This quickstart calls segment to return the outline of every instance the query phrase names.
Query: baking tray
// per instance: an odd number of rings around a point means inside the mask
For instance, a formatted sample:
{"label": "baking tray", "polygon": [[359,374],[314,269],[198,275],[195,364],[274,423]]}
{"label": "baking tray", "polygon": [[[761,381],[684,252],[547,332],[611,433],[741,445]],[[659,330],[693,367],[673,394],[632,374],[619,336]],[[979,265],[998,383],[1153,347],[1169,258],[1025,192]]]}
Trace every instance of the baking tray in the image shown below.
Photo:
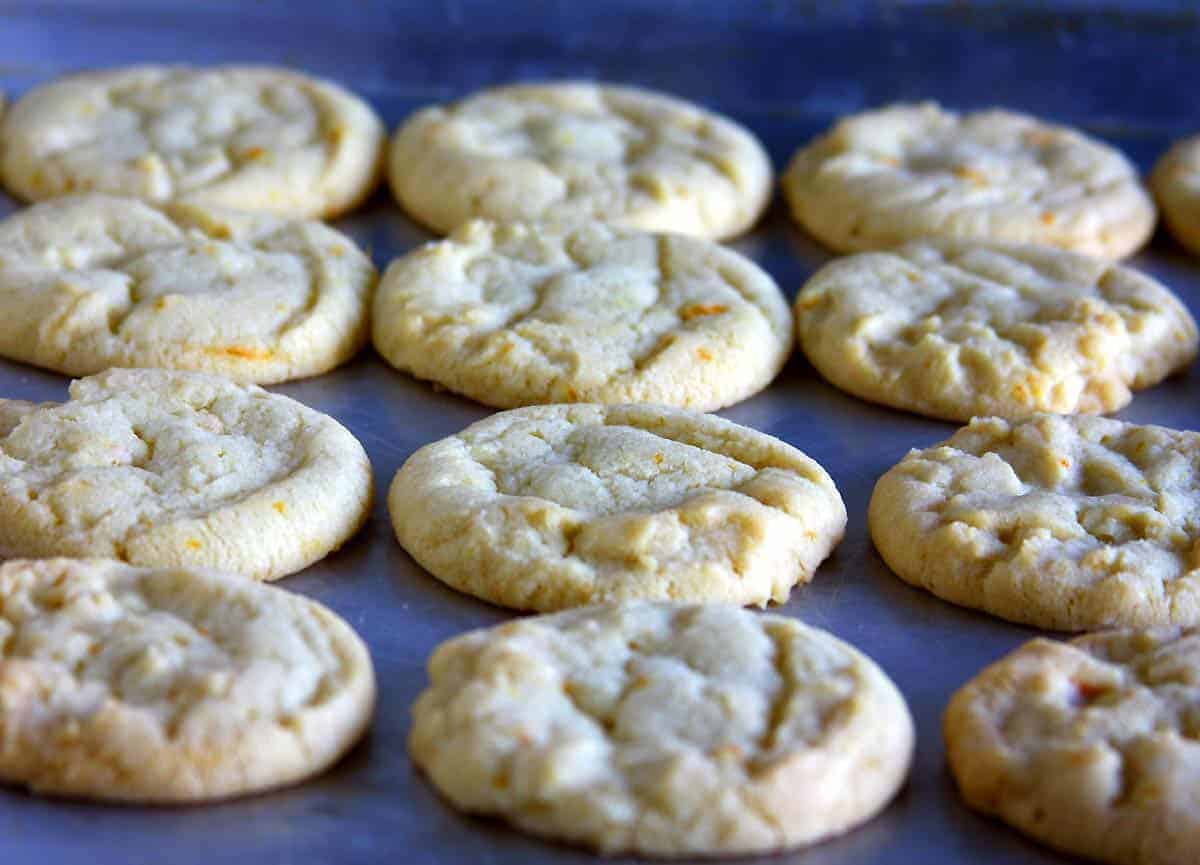
{"label": "baking tray", "polygon": [[[1120,145],[1145,169],[1171,138],[1200,127],[1200,23],[1193,3],[952,3],[681,2],[677,0],[401,3],[208,0],[196,3],[0,3],[0,85],[10,96],[41,80],[75,69],[143,61],[282,62],[335,78],[368,98],[391,126],[417,106],[515,78],[592,77],[658,87],[731,114],[761,135],[779,169],[793,149],[840,114],[896,99],[937,98],[959,109],[1000,103],[1080,126]],[[589,854],[525,837],[496,822],[462,817],[441,803],[405,757],[409,706],[425,682],[423,663],[436,643],[468,629],[503,622],[512,614],[447,589],[416,567],[393,539],[382,496],[393,474],[413,449],[486,416],[489,410],[394,372],[370,351],[329,375],[274,388],[338,418],[363,442],[373,462],[378,496],[368,526],[340,552],[279,585],[325,602],[351,622],[370,645],[381,695],[373,731],[339,766],[311,783],[285,791],[215,806],[163,809],[101,807],[0,791],[0,863],[306,863],[558,863],[595,861]],[[967,677],[1036,633],[938,601],[892,577],[869,543],[864,512],[875,479],[907,451],[946,438],[955,427],[870,405],[833,390],[797,355],[768,391],[721,414],[790,441],[828,468],[846,500],[850,520],[845,540],[809,584],[776,610],[829,630],[870,654],[898,682],[914,713],[920,738],[910,783],[882,816],[843,838],[768,861],[820,865],[1060,863],[1066,861],[961,805],[945,767],[938,720],[948,697]],[[758,230],[733,244],[771,272],[789,296],[829,256],[790,225],[778,200]],[[337,224],[372,251],[378,266],[429,238],[379,193],[364,209]],[[1138,395],[1122,419],[1200,429],[1197,372]],[[1200,315],[1200,261],[1189,260],[1161,231],[1148,251],[1132,260],[1169,284]],[[64,398],[66,378],[0,361],[0,395],[37,400]]]}

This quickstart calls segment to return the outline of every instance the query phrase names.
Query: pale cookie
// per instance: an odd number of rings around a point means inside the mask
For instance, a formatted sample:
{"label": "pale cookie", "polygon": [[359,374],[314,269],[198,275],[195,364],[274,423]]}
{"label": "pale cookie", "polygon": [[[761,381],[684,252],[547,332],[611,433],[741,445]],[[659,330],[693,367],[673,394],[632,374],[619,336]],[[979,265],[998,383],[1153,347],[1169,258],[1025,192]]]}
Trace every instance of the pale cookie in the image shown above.
{"label": "pale cookie", "polygon": [[1153,230],[1156,215],[1152,201],[1140,184],[1135,167],[1116,149],[1069,128],[1045,123],[1030,116],[997,109],[958,115],[933,104],[896,105],[847,117],[795,155],[781,183],[796,220],[826,245],[844,252],[889,247],[924,237],[1049,245],[1106,258],[1122,258],[1142,246]]}
{"label": "pale cookie", "polygon": [[331,418],[283,396],[196,373],[117,369],[71,383],[70,402],[33,407],[19,402],[16,412],[0,411],[0,419],[24,414],[0,441],[0,558],[68,556],[115,558],[135,565],[211,567],[260,579],[274,579],[307,567],[344,543],[366,519],[372,497],[369,459],[355,438]]}
{"label": "pale cookie", "polygon": [[374,305],[373,335],[376,348],[393,366],[492,406],[507,407],[556,402],[650,402],[710,411],[738,402],[764,388],[783,367],[792,345],[791,313],[775,282],[751,261],[710,241],[678,235],[637,233],[597,223],[566,227],[472,221],[458,228],[449,239],[424,246],[392,264],[381,281]]}
{"label": "pale cookie", "polygon": [[381,173],[385,129],[368,104],[337,85],[282,68],[241,66],[198,68],[182,66],[137,66],[70,76],[35,88],[11,107],[0,124],[0,178],[13,194],[32,202],[75,192],[96,191],[160,202],[183,200],[205,205],[269,211],[295,217],[330,218],[353,208],[371,192]]}
{"label": "pale cookie", "polygon": [[634,602],[524,619],[460,636],[438,647],[428,664],[431,684],[415,703],[409,753],[439,791],[463,811],[501,817],[527,832],[614,852],[676,857],[767,852],[813,843],[856,827],[883,809],[906,780],[915,733],[904,699],[886,675],[866,656],[829,634],[785,617],[756,614],[726,605],[691,606]]}
{"label": "pale cookie", "polygon": [[1200,256],[1200,135],[1176,143],[1159,161],[1151,176],[1150,183],[1162,209],[1165,221],[1179,242],[1193,252]]}
{"label": "pale cookie", "polygon": [[370,722],[375,696],[374,676],[366,646],[343,620],[313,601],[236,576],[201,570],[137,568],[104,559],[15,561],[0,566],[0,779],[42,793],[121,802],[188,803],[253,793],[301,781],[331,766],[360,738]]}
{"label": "pale cookie", "polygon": [[878,481],[868,509],[871,535],[880,554],[898,576],[949,601],[1037,627],[1067,630],[1093,630],[1113,626],[1200,625],[1200,434],[1093,417],[1043,415],[1018,423],[992,418],[974,420],[941,445],[910,453]]}
{"label": "pale cookie", "polygon": [[1163,629],[1140,631],[1119,631],[1087,636],[1065,643],[1036,638],[985,670],[954,695],[943,721],[949,764],[965,800],[975,809],[997,816],[1027,834],[1062,851],[1117,865],[1194,865],[1200,845],[1200,633],[1196,630]]}
{"label": "pale cookie", "polygon": [[599,220],[650,231],[668,231],[721,239],[742,233],[755,223],[771,198],[772,170],[769,158],[755,136],[731,120],[682,100],[640,89],[580,82],[508,86],[485,90],[456,103],[424,109],[411,116],[396,133],[390,148],[389,180],[396,198],[415,219],[443,234],[474,217],[503,221],[558,221]]}
{"label": "pale cookie", "polygon": [[369,259],[347,237],[315,221],[288,221],[276,216],[177,204],[159,207],[132,199],[87,194],[37,204],[0,222],[0,355],[72,375],[88,375],[116,366],[162,367],[209,372],[244,382],[271,383],[323,373],[351,358],[367,340],[370,297],[377,276]]}
{"label": "pale cookie", "polygon": [[1197,351],[1197,326],[1183,304],[1164,286],[1135,270],[1047,247],[942,243],[911,244],[893,252],[864,253],[833,261],[818,272],[801,291],[795,304],[799,340],[810,361],[832,384],[861,398],[939,418],[964,421],[981,414],[1016,418],[1042,411],[1068,414],[1116,411],[1131,400],[1131,390],[1149,387],[1191,362]]}
{"label": "pale cookie", "polygon": [[547,611],[605,601],[647,598],[763,605],[786,600],[793,585],[807,582],[842,537],[847,513],[833,481],[817,463],[780,440],[714,416],[655,406],[578,404],[525,408],[497,414],[412,454],[394,478],[388,498],[392,522],[401,545],[434,576],[457,589],[502,606]]}

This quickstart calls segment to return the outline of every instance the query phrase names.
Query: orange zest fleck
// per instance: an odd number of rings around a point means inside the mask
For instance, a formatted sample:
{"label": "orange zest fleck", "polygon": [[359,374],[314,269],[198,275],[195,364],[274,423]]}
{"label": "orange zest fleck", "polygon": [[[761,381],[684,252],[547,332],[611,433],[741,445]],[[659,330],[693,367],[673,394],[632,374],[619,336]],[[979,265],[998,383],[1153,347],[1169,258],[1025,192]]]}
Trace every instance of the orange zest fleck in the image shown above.
{"label": "orange zest fleck", "polygon": [[694,303],[684,307],[680,311],[680,318],[685,321],[688,321],[698,317],[720,314],[728,311],[728,306],[717,303],[702,303]]}
{"label": "orange zest fleck", "polygon": [[273,354],[270,350],[239,346],[228,346],[226,347],[214,347],[207,350],[210,354],[230,356],[248,360],[268,360],[272,358]]}

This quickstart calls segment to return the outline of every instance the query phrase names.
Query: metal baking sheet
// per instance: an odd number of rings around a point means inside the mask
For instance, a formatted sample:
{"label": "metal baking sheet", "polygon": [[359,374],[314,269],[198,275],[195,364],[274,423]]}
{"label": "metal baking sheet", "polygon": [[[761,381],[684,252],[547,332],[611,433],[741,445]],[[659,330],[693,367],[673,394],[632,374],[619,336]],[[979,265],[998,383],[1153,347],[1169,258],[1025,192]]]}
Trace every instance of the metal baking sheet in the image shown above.
{"label": "metal baking sheet", "polygon": [[[1200,127],[1200,19],[1188,0],[1128,4],[1074,2],[972,3],[612,0],[608,2],[304,2],[300,0],[24,3],[0,2],[0,86],[12,96],[35,83],[73,69],[147,61],[287,63],[336,79],[367,97],[392,126],[416,106],[510,79],[576,76],[644,84],[697,100],[737,117],[761,135],[779,168],[794,148],[842,113],[897,99],[937,98],[960,109],[1001,103],[1081,126],[1122,146],[1145,169],[1171,138]],[[395,470],[415,448],[486,416],[487,409],[394,373],[370,351],[331,375],[276,388],[341,420],[362,440],[373,462],[378,495],[371,522],[345,549],[280,585],[328,604],[351,622],[371,646],[381,698],[372,735],[332,772],[295,789],[215,806],[175,809],[100,807],[0,791],[0,863],[330,863],[557,863],[594,861],[588,854],[522,836],[499,823],[460,816],[441,803],[405,757],[409,705],[425,682],[423,662],[434,645],[454,634],[506,620],[511,614],[449,590],[416,567],[393,539],[382,496]],[[938,720],[949,694],[972,674],[1035,633],[937,600],[893,578],[869,544],[864,510],[875,479],[908,450],[947,438],[955,427],[868,405],[828,387],[798,355],[768,391],[722,414],[798,445],[831,471],[851,515],[847,537],[813,582],[776,610],[830,630],[872,655],[900,685],[915,715],[920,740],[910,783],[884,814],[841,839],[769,861],[814,865],[1061,863],[1065,861],[960,805],[945,767]],[[789,295],[829,256],[790,225],[778,200],[761,228],[734,244],[770,271]],[[365,209],[337,223],[372,251],[378,266],[428,238],[380,192]],[[1137,396],[1120,418],[1200,429],[1196,372]],[[1162,278],[1200,314],[1200,267],[1162,234],[1134,262]],[[63,398],[64,377],[0,362],[0,395],[29,399]]]}

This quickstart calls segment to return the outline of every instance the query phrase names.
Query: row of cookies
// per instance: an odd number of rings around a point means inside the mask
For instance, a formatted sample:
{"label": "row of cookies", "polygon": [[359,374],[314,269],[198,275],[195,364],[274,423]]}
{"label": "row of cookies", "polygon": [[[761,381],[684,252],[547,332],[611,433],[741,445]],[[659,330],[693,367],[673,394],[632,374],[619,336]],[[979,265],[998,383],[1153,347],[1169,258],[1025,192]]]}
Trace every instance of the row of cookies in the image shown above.
{"label": "row of cookies", "polygon": [[[528,618],[457,637],[438,647],[429,662],[430,684],[414,704],[410,753],[441,793],[462,811],[502,818],[527,832],[613,852],[675,857],[762,854],[813,843],[849,830],[880,811],[904,783],[913,756],[913,722],[901,694],[872,661],[838,639],[786,617],[752,613],[730,606],[627,602]],[[1035,638],[985,670],[955,693],[943,716],[948,765],[967,803],[1058,849],[1116,865],[1183,865],[1193,862],[1200,829],[1195,808],[1195,738],[1200,726],[1200,629],[1112,630],[1064,642]]]}
{"label": "row of cookies", "polygon": [[[320,219],[343,214],[369,195],[383,168],[384,125],[367,103],[333,83],[281,68],[140,66],[69,76],[34,89],[12,106],[0,127],[0,181],[26,202],[91,190],[163,203],[174,201]],[[755,224],[769,201],[773,168],[756,137],[730,119],[681,100],[637,88],[570,82],[501,86],[412,114],[395,133],[386,162],[396,199],[420,222],[445,235],[473,217],[505,222],[600,220],[632,228],[725,239]],[[1109,258],[1124,257],[1143,244],[1153,228],[1156,213],[1131,164],[1117,151],[1073,130],[1000,109],[960,115],[926,104],[894,106],[849,117],[795,155],[782,183],[797,220],[837,251],[876,249],[923,237],[1044,244]],[[1196,244],[1200,138],[1181,142],[1162,159],[1152,179],[1170,223],[1185,243]]]}
{"label": "row of cookies", "polygon": [[[117,366],[178,368],[219,374],[237,381],[270,383],[324,372],[355,355],[372,329],[375,347],[391,365],[495,407],[557,402],[654,403],[711,411],[760,391],[778,374],[791,350],[794,320],[772,277],[738,253],[703,239],[630,231],[595,222],[558,226],[474,221],[394,261],[379,282],[369,259],[343,234],[316,222],[181,204],[156,206],[125,198],[84,194],[35,205],[0,222],[0,293],[11,312],[0,321],[0,355],[78,376]],[[1047,247],[926,242],[834,260],[807,281],[795,303],[795,330],[805,354],[829,381],[857,396],[940,418],[1116,411],[1130,400],[1132,390],[1151,385],[1191,362],[1197,350],[1197,326],[1185,306],[1162,284],[1130,268]]]}
{"label": "row of cookies", "polygon": [[343,363],[363,347],[372,325],[376,348],[391,364],[492,405],[511,406],[560,401],[651,402],[715,410],[752,395],[776,377],[792,348],[792,315],[773,279],[747,259],[705,239],[630,231],[590,222],[572,228],[471,222],[442,242],[427,245],[395,261],[379,281],[370,260],[349,238],[321,223],[190,204],[153,205],[136,200],[89,193],[36,204],[0,222],[0,295],[10,313],[0,321],[0,355],[73,375],[90,375],[112,367],[157,367],[201,371],[259,385],[317,374]]}

